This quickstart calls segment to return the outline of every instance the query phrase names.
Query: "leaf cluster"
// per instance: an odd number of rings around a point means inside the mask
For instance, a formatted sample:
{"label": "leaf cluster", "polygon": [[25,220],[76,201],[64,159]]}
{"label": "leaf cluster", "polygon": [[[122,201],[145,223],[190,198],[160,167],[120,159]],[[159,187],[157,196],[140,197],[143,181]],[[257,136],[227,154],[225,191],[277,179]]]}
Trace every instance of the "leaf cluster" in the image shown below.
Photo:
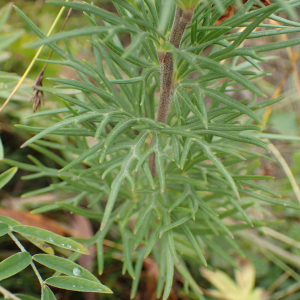
{"label": "leaf cluster", "polygon": [[[249,0],[230,18],[219,25],[214,25],[224,11],[213,2],[221,3],[223,9],[232,4],[233,0],[215,1],[198,1],[191,21],[185,31],[180,48],[175,48],[168,42],[176,5],[173,1],[135,1],[113,0],[117,15],[88,3],[49,1],[52,5],[62,5],[83,12],[91,26],[59,33],[48,37],[19,9],[15,8],[20,17],[42,39],[27,45],[32,48],[46,43],[61,59],[40,61],[72,67],[80,79],[47,78],[58,85],[53,89],[39,87],[42,91],[52,93],[60,98],[65,107],[44,110],[29,117],[55,118],[55,124],[48,127],[17,126],[37,134],[22,145],[31,147],[55,162],[57,168],[49,168],[34,157],[29,157],[33,164],[25,164],[5,159],[6,163],[31,172],[23,180],[32,180],[47,176],[55,181],[49,187],[28,192],[24,197],[51,192],[68,191],[70,198],[37,208],[32,213],[41,213],[60,209],[64,209],[101,223],[99,231],[88,241],[89,245],[96,244],[99,275],[103,272],[103,239],[113,230],[122,242],[123,274],[127,271],[133,280],[131,298],[135,297],[141,273],[143,259],[151,254],[159,267],[160,274],[157,286],[157,297],[167,299],[171,290],[175,268],[182,277],[187,291],[189,286],[198,299],[205,299],[189,271],[186,262],[195,262],[200,266],[206,266],[211,250],[235,268],[239,266],[213,239],[219,235],[240,254],[243,253],[233,239],[235,231],[265,226],[268,222],[252,220],[244,209],[249,207],[272,204],[300,209],[298,204],[278,199],[278,194],[259,182],[273,177],[253,174],[259,158],[270,159],[256,149],[268,150],[268,145],[259,135],[261,120],[260,115],[266,107],[279,101],[283,98],[267,99],[254,82],[266,75],[260,65],[266,58],[262,54],[270,51],[298,45],[300,38],[246,47],[247,40],[299,32],[299,23],[275,15],[285,9],[279,2],[265,7],[258,1]],[[174,88],[171,106],[166,124],[155,121],[158,99],[157,94],[161,90],[159,52],[171,52],[174,59]],[[94,61],[81,61],[73,56],[69,46],[69,39],[88,35],[94,52]],[[48,242],[41,230],[15,225],[10,230]],[[36,255],[33,259],[51,268],[59,261],[46,255]],[[69,143],[63,144],[41,139],[50,135],[68,136]],[[152,177],[148,158],[154,153],[157,177]],[[120,38],[123,33],[129,35],[132,43],[125,49]],[[248,95],[247,99],[239,101],[232,95],[233,90]],[[51,276],[44,283],[57,286],[62,282]],[[285,1],[285,6],[296,8],[300,6],[298,1]],[[265,25],[266,19],[276,20],[283,25]],[[78,90],[74,97],[64,93],[63,89]],[[66,265],[65,274],[74,263],[65,261]],[[66,276],[63,288],[70,284]],[[58,150],[61,155],[54,154],[53,149]],[[73,254],[69,260],[79,258]],[[93,280],[84,277],[80,281]]]}

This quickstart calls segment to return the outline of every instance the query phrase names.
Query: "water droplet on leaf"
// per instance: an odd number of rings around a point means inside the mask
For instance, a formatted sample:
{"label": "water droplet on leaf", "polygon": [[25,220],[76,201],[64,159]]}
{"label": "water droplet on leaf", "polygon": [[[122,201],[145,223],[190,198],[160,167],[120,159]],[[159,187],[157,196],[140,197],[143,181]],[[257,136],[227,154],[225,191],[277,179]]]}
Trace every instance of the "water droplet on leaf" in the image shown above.
{"label": "water droplet on leaf", "polygon": [[81,274],[81,270],[77,267],[76,266],[73,270],[73,274],[76,276],[79,276]]}

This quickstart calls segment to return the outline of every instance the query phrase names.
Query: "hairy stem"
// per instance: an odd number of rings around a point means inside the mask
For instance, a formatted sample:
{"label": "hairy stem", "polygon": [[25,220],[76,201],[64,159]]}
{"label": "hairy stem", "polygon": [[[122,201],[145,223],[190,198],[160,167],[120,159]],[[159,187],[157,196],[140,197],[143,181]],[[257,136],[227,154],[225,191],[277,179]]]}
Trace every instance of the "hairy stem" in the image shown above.
{"label": "hairy stem", "polygon": [[[158,108],[157,113],[156,121],[166,123],[171,102],[174,88],[173,81],[173,55],[169,51],[164,53],[160,53],[161,71],[161,86],[159,104]],[[187,25],[192,19],[192,12],[190,11],[185,12],[181,8],[177,7],[175,16],[170,37],[169,42],[177,48],[179,48],[184,31]],[[152,153],[149,159],[149,166],[154,179],[157,175],[155,163],[155,153]]]}

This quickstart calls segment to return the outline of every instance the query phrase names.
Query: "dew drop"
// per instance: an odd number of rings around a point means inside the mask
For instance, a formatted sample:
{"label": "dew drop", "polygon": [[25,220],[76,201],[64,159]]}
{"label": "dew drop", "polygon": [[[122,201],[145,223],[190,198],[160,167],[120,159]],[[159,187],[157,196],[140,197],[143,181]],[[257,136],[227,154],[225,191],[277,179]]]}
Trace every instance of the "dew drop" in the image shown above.
{"label": "dew drop", "polygon": [[75,287],[75,285],[72,286]]}
{"label": "dew drop", "polygon": [[284,202],[283,206],[287,206],[286,202],[285,204]]}
{"label": "dew drop", "polygon": [[67,244],[68,249],[69,248],[71,248],[73,247],[69,244]]}
{"label": "dew drop", "polygon": [[60,244],[63,246],[65,246],[65,244],[63,243]]}
{"label": "dew drop", "polygon": [[50,236],[49,238],[49,242],[53,242],[53,240]]}
{"label": "dew drop", "polygon": [[76,266],[73,270],[73,274],[76,276],[79,276],[81,274],[81,270],[77,267]]}

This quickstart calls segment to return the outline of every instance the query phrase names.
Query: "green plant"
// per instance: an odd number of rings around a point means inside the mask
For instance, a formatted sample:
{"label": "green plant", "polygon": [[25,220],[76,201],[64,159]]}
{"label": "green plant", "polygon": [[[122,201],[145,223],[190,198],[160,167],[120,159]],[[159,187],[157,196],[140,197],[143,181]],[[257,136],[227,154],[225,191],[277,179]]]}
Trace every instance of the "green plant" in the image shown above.
{"label": "green plant", "polygon": [[219,270],[217,270],[214,272],[204,268],[203,267],[201,271],[204,277],[214,285],[218,290],[209,290],[205,291],[206,294],[216,299],[231,300],[237,300],[241,299],[250,300],[262,300],[266,299],[266,294],[263,289],[259,288],[254,288],[255,282],[255,268],[249,261],[245,260],[239,263],[241,270],[236,270],[235,275],[236,283],[225,273]]}
{"label": "green plant", "polygon": [[[258,133],[264,108],[277,102],[283,98],[261,100],[264,95],[253,82],[267,74],[261,70],[260,63],[270,58],[261,55],[270,51],[298,45],[300,38],[246,47],[243,41],[264,37],[271,37],[300,31],[299,23],[277,16],[277,13],[299,7],[299,1],[283,1],[266,6],[259,1],[249,0],[232,16],[219,25],[214,25],[233,1],[199,1],[134,1],[112,0],[118,15],[87,3],[52,1],[48,3],[65,6],[83,12],[91,26],[64,32],[47,37],[19,9],[15,8],[20,16],[42,40],[31,43],[31,47],[47,44],[62,60],[39,60],[45,62],[69,66],[77,71],[78,79],[48,78],[59,84],[54,89],[39,87],[42,91],[52,93],[61,98],[66,107],[38,112],[31,117],[55,116],[53,125],[45,128],[18,125],[37,134],[22,146],[29,146],[55,162],[58,168],[47,167],[34,157],[29,157],[33,164],[22,164],[6,159],[6,163],[34,173],[23,178],[28,180],[48,176],[55,180],[51,186],[28,193],[23,196],[36,195],[52,191],[67,191],[70,198],[32,210],[36,214],[63,208],[102,224],[94,237],[88,240],[81,240],[86,247],[96,244],[98,273],[102,275],[104,266],[103,239],[113,233],[122,243],[123,274],[127,271],[132,278],[131,298],[135,297],[145,256],[152,255],[159,267],[157,295],[167,299],[171,291],[175,269],[182,276],[186,293],[191,288],[193,297],[204,299],[199,286],[188,268],[189,263],[205,266],[210,252],[214,252],[232,266],[238,268],[236,261],[214,241],[218,235],[238,253],[243,253],[232,238],[235,231],[265,226],[273,222],[252,220],[244,210],[250,207],[269,204],[298,209],[299,205],[290,201],[278,199],[278,194],[257,181],[273,179],[272,177],[256,174],[256,158],[270,158],[260,153],[253,146],[268,150],[268,146]],[[72,55],[67,39],[90,34],[95,60],[82,62]],[[14,231],[37,238],[38,229],[24,231],[2,219]],[[67,136],[63,144],[41,139],[49,134]],[[131,44],[125,49],[120,38],[122,34],[130,35]],[[61,88],[81,91],[72,97],[62,92]],[[284,24],[278,25],[262,23],[268,18]],[[247,98],[239,101],[228,95],[228,91],[239,98],[246,93]],[[80,252],[68,256],[69,261],[78,259]],[[55,43],[64,40],[64,48]],[[60,156],[49,149],[60,150]],[[98,26],[98,17],[103,23]]]}
{"label": "green plant", "polygon": [[[5,26],[8,19],[11,13],[12,7],[12,3],[9,3],[0,9],[0,31],[6,32],[0,35],[0,70],[2,70],[2,65],[11,58],[11,53],[7,51],[2,51],[8,47],[21,37],[24,31],[22,30],[12,31],[11,28]],[[16,85],[18,78],[16,75],[11,73],[0,71],[0,98],[6,98],[9,96],[9,92],[12,87]],[[13,99],[24,100],[26,92],[30,91],[30,86],[28,87],[23,86],[19,93]]]}

